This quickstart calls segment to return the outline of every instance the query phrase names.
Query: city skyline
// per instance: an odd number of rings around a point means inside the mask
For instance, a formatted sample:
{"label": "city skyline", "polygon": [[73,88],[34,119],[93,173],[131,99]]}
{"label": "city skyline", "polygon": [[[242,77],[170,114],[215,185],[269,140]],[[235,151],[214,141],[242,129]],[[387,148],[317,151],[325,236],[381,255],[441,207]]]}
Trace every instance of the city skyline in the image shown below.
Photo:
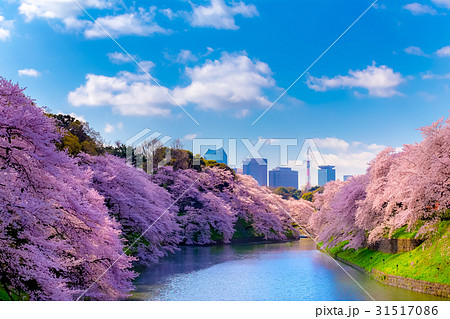
{"label": "city skyline", "polygon": [[[293,187],[299,189],[307,185],[307,180],[302,180],[300,177],[300,171],[287,166],[278,166],[271,170],[267,170],[269,163],[268,159],[247,157],[242,162],[240,166],[232,167],[234,171],[238,174],[251,175],[260,185],[274,187]],[[327,182],[339,180],[346,181],[354,175],[343,175],[343,179],[336,178],[336,173],[335,166],[327,165],[321,166],[319,165],[315,171],[317,172],[317,178],[313,178],[312,181],[311,187],[318,186],[324,186]],[[264,166],[265,175],[259,169],[253,168],[244,168],[244,166],[249,166],[249,164],[253,164],[255,166]],[[265,182],[260,182],[264,179],[263,174],[265,177]],[[306,167],[304,167],[303,171],[306,171]]]}

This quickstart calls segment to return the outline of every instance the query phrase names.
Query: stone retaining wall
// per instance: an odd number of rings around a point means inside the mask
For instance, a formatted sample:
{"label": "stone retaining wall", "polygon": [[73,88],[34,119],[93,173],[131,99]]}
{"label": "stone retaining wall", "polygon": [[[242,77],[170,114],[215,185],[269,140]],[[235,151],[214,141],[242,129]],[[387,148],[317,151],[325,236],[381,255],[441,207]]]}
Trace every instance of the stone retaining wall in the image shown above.
{"label": "stone retaining wall", "polygon": [[418,247],[423,241],[415,239],[410,239],[382,238],[381,240],[375,243],[368,245],[368,249],[376,250],[381,252],[393,254],[397,253],[401,253],[411,251]]}
{"label": "stone retaining wall", "polygon": [[450,298],[450,285],[445,284],[435,283],[408,278],[387,274],[381,271],[372,268],[370,275],[376,280],[382,283],[387,285],[410,290],[417,292],[435,295],[443,297]]}

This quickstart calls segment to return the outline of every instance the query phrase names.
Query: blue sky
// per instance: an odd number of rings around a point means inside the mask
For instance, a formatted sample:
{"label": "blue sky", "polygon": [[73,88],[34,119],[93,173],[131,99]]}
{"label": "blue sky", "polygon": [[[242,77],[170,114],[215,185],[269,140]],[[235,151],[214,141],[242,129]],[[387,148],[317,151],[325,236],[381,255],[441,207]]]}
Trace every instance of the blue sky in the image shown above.
{"label": "blue sky", "polygon": [[[370,6],[373,1],[360,0],[306,0],[184,1],[180,0],[148,1],[78,0],[79,4],[96,20],[97,24],[72,0],[8,0],[0,3],[0,75],[21,84],[40,106],[46,106],[54,112],[73,113],[89,122],[108,142],[125,141],[141,129],[148,128],[176,138],[182,138],[186,148],[192,148],[192,138],[247,138],[254,142],[259,138],[275,139],[297,138],[299,146],[289,148],[289,160],[294,161],[305,138],[315,138],[328,164],[337,165],[337,175],[363,173],[368,161],[386,144],[395,147],[420,140],[419,127],[427,125],[448,114],[450,93],[450,0],[378,1],[256,124],[252,123],[356,18]],[[175,102],[142,71],[98,25],[108,31],[165,90]],[[261,154],[269,159],[269,168],[278,165],[278,148],[267,144],[261,148]],[[238,143],[238,161],[248,155],[242,143]],[[187,116],[176,103],[181,105],[200,125]],[[305,180],[301,169],[301,184]]]}

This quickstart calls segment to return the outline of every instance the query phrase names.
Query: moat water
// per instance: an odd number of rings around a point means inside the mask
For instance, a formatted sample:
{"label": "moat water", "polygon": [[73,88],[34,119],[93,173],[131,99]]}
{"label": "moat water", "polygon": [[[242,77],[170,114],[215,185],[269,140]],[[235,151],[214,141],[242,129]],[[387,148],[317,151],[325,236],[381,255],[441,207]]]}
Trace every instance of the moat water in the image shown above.
{"label": "moat water", "polygon": [[310,239],[302,239],[294,242],[246,244],[200,247],[184,247],[143,271],[136,282],[136,290],[130,300],[175,300],[206,301],[235,300],[239,301],[282,300],[311,301],[336,300],[371,300],[368,294],[340,268],[342,267],[376,300],[447,300],[440,297],[418,293],[380,284],[367,275],[344,264],[338,264],[328,256],[315,249],[315,243]]}

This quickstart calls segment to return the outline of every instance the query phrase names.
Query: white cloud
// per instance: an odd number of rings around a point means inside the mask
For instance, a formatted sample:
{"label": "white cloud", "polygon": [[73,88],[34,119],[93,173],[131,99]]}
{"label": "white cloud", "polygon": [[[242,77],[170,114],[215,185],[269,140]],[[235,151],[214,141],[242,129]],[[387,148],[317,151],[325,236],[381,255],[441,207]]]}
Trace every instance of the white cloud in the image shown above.
{"label": "white cloud", "polygon": [[361,150],[357,151],[342,153],[337,153],[323,154],[323,158],[327,164],[335,166],[337,176],[336,177],[342,180],[342,175],[357,175],[364,174],[368,168],[368,164],[375,158],[378,153],[377,151]]}
{"label": "white cloud", "polygon": [[450,55],[450,46],[446,46],[436,51],[436,55],[440,57],[449,57]]}
{"label": "white cloud", "polygon": [[385,9],[387,8],[385,4],[381,4],[381,5],[377,3],[376,2],[373,6],[374,9]]}
{"label": "white cloud", "polygon": [[368,163],[373,159],[374,159],[377,153],[373,152],[363,151],[361,152],[348,153],[330,154],[323,154],[324,159],[327,164],[331,165],[336,166],[338,171],[341,170],[351,174],[360,174],[364,173],[368,166]]}
{"label": "white cloud", "polygon": [[327,138],[317,139],[314,140],[318,148],[331,149],[345,151],[349,148],[349,143],[343,140],[337,138],[331,137],[325,137]]}
{"label": "white cloud", "polygon": [[[83,10],[72,0],[20,0],[19,12],[25,16],[28,22],[29,21],[35,18],[60,19],[62,20],[69,17],[77,16]],[[99,9],[114,8],[116,1],[110,0],[84,0],[79,3],[85,8],[94,8]]]}
{"label": "white cloud", "polygon": [[[107,55],[109,59],[112,63],[118,64],[122,64],[132,62],[132,59],[126,54],[119,52],[114,52],[112,53],[108,53]],[[133,56],[134,59],[138,58],[135,56]]]}
{"label": "white cloud", "polygon": [[211,0],[210,5],[204,6],[197,6],[193,5],[193,10],[191,18],[191,25],[195,27],[212,27],[218,29],[222,29],[235,30],[239,28],[235,23],[235,15],[241,15],[245,17],[250,17],[257,16],[258,12],[255,6],[251,4],[247,5],[241,1],[239,2],[234,2],[228,7],[224,0]]}
{"label": "white cloud", "polygon": [[[147,10],[141,8],[121,14],[115,15],[110,15],[97,17],[94,23],[88,19],[79,19],[84,13],[80,7],[72,0],[20,0],[19,12],[25,16],[27,22],[37,18],[61,20],[67,30],[80,32],[83,31],[86,38],[105,38],[109,36],[99,27],[99,24],[114,37],[131,35],[144,36],[148,36],[157,33],[161,33],[165,34],[169,32],[157,24],[154,20],[156,7],[151,7]],[[120,1],[116,0],[80,0],[80,5],[87,9],[97,9],[102,10],[107,9],[111,10],[117,8]]]}
{"label": "white cloud", "polygon": [[443,75],[435,74],[429,72],[422,75],[422,79],[433,79],[437,80],[442,79],[450,79],[450,73],[442,74]]}
{"label": "white cloud", "polygon": [[165,58],[170,61],[181,64],[186,64],[190,62],[196,62],[214,52],[214,49],[207,47],[206,52],[202,54],[198,53],[196,54],[189,50],[183,49],[181,49],[179,53],[177,55],[173,56],[167,53],[165,53]]}
{"label": "white cloud", "polygon": [[363,88],[368,90],[369,95],[380,97],[390,97],[401,93],[396,91],[396,87],[405,81],[401,74],[384,65],[377,67],[374,63],[363,70],[349,71],[349,75],[345,76],[339,75],[333,78],[331,78],[324,76],[320,78],[310,76],[307,81],[308,87],[316,91],[326,91],[330,89],[343,88]]}
{"label": "white cloud", "polygon": [[4,41],[10,38],[10,30],[0,27],[0,41]]}
{"label": "white cloud", "polygon": [[154,6],[148,12],[140,8],[138,12],[112,16],[108,16],[97,18],[95,23],[90,23],[89,27],[85,29],[84,34],[86,38],[105,38],[109,36],[98,26],[101,25],[111,36],[115,37],[127,35],[148,36],[157,33],[165,34],[169,32],[161,27],[153,21],[155,8]]}
{"label": "white cloud", "polygon": [[23,69],[18,71],[19,76],[38,77],[42,74],[38,71],[32,68],[28,68],[30,69]]}
{"label": "white cloud", "polygon": [[368,145],[367,148],[368,150],[377,152],[377,153],[383,150],[387,147],[386,145],[372,144]]}
{"label": "white cloud", "polygon": [[19,12],[25,16],[28,22],[37,17],[48,18],[52,19],[57,18],[61,19],[68,16],[72,16],[78,13],[80,9],[76,4],[76,3],[70,0],[22,0],[19,8]]}
{"label": "white cloud", "polygon": [[193,68],[186,68],[186,75],[191,79],[191,83],[186,87],[178,87],[174,89],[173,94],[183,103],[195,103],[200,109],[221,111],[229,109],[239,110],[237,115],[244,115],[248,113],[248,109],[254,107],[266,107],[271,104],[263,92],[263,88],[275,88],[275,82],[271,76],[271,70],[267,64],[257,60],[253,61],[244,54],[235,54],[224,53],[220,59],[212,61],[208,60],[201,66],[197,66]]}
{"label": "white cloud", "polygon": [[115,125],[112,124],[108,122],[105,124],[104,131],[106,133],[112,133],[116,131],[116,129],[122,130],[123,128],[123,124],[124,123],[120,122]]}
{"label": "white cloud", "polygon": [[450,8],[450,0],[433,0],[431,1],[437,5],[448,8],[449,10]]}
{"label": "white cloud", "polygon": [[4,17],[0,15],[0,41],[4,41],[8,40],[11,36],[11,30],[13,27],[13,20],[6,20]]}
{"label": "white cloud", "polygon": [[105,124],[104,132],[106,133],[110,133],[114,132],[115,128],[112,124],[108,123]]}
{"label": "white cloud", "polygon": [[414,15],[423,15],[425,14],[436,15],[438,14],[436,10],[433,8],[427,5],[425,5],[415,2],[416,3],[411,3],[404,6],[402,7],[405,9],[409,11]]}
{"label": "white cloud", "polygon": [[[140,61],[139,64],[146,72],[148,72],[153,68],[155,67],[155,63],[151,61]],[[142,71],[142,69],[138,67],[138,71]]]}
{"label": "white cloud", "polygon": [[75,17],[67,17],[62,20],[62,21],[67,31],[75,31],[77,32],[83,30],[91,25],[91,21],[79,19]]}
{"label": "white cloud", "polygon": [[407,54],[421,56],[426,56],[428,55],[424,53],[420,47],[412,46],[405,48],[404,50]]}
{"label": "white cloud", "polygon": [[[89,74],[86,77],[86,83],[68,94],[68,101],[75,106],[110,106],[117,112],[123,115],[151,115],[168,116],[174,103],[159,87],[151,83],[146,74],[135,74],[127,72],[120,72],[115,76],[110,77],[101,75]],[[164,88],[168,91],[171,90]]]}
{"label": "white cloud", "polygon": [[162,9],[161,12],[171,20],[173,20],[176,16],[177,18],[177,15],[172,9],[168,8],[164,9]]}
{"label": "white cloud", "polygon": [[184,139],[187,140],[191,140],[195,139],[198,135],[197,133],[191,133],[193,134],[188,134],[184,136]]}
{"label": "white cloud", "polygon": [[198,60],[198,57],[191,52],[190,50],[185,50],[183,48],[177,56],[175,61],[178,63],[184,64],[187,62],[194,62]]}
{"label": "white cloud", "polygon": [[[264,93],[265,89],[274,90],[278,89],[271,75],[271,70],[267,64],[256,60],[252,60],[243,53],[224,53],[219,60],[208,60],[202,65],[191,68],[185,67],[185,74],[192,81],[186,86],[178,86],[173,89],[163,88],[170,94],[183,106],[191,103],[204,110],[229,111],[236,116],[247,116],[251,108],[260,107],[266,107],[271,104]],[[169,116],[175,103],[145,74],[122,71],[114,76],[109,76],[89,74],[85,77],[87,82],[68,94],[68,101],[75,106],[111,106],[116,111],[123,115],[154,115]]]}
{"label": "white cloud", "polygon": [[140,60],[140,58],[136,55],[131,55],[131,58],[129,55],[122,53],[118,52],[114,52],[112,53],[108,53],[107,55],[110,61],[115,64],[120,64],[133,63],[138,62],[141,67],[140,68],[137,64],[136,66],[138,71],[141,72],[143,68],[146,72],[149,72],[154,66],[155,68],[155,63],[151,61]]}

